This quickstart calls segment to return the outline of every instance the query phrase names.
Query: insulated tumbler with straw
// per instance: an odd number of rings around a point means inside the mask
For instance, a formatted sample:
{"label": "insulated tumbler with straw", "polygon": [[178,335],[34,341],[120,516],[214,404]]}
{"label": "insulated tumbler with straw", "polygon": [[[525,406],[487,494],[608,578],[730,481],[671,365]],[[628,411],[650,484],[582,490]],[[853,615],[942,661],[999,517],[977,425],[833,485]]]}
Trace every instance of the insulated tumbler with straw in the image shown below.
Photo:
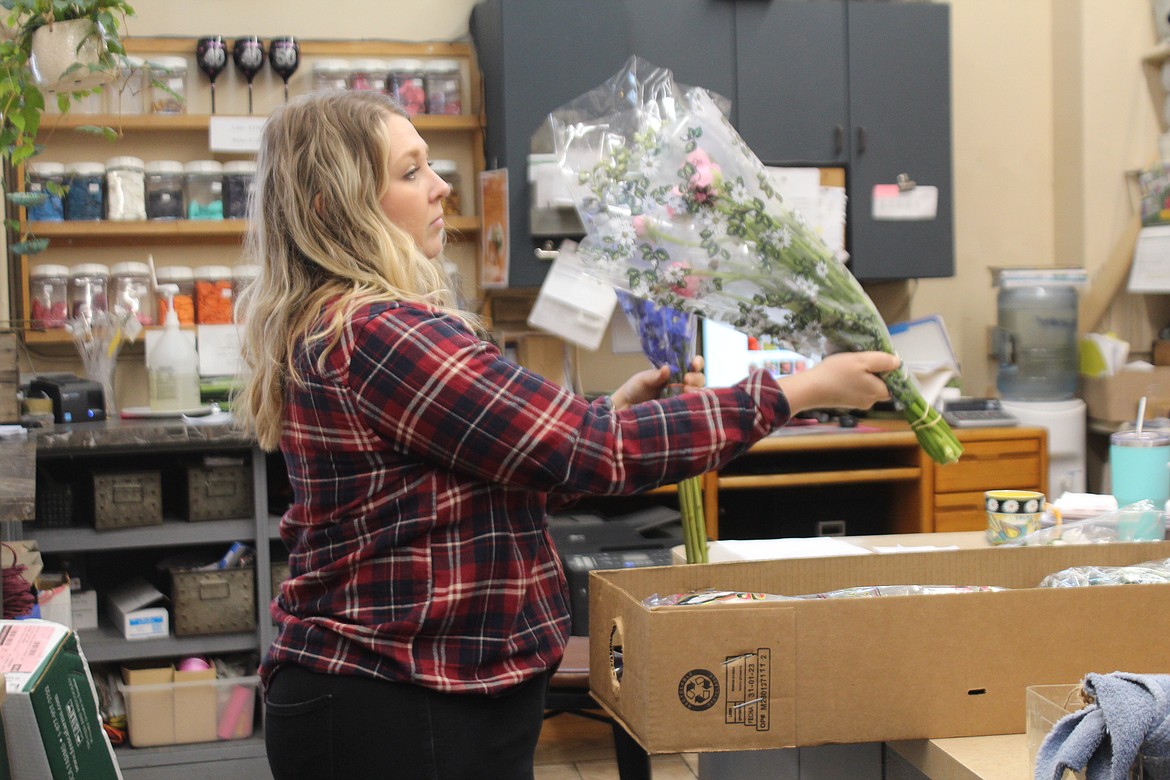
{"label": "insulated tumbler with straw", "polygon": [[[1123,522],[1125,526],[1135,525],[1124,534],[1135,540],[1162,539],[1164,535],[1162,528],[1162,511],[1170,497],[1170,432],[1144,430],[1144,397],[1140,405],[1136,430],[1111,433],[1109,457],[1114,495],[1120,509],[1145,499],[1154,503],[1155,511],[1140,514],[1152,516],[1133,523]],[[1128,530],[1119,526],[1120,533]]]}

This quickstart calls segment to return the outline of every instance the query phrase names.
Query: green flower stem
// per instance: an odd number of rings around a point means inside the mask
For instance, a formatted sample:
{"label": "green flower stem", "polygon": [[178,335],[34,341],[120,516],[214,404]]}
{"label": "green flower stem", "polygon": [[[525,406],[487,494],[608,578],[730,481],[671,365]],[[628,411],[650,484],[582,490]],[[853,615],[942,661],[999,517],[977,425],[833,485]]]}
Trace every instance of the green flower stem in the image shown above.
{"label": "green flower stem", "polygon": [[677,486],[687,563],[708,563],[708,550],[705,520],[702,504],[702,496],[701,477],[692,477],[679,482]]}

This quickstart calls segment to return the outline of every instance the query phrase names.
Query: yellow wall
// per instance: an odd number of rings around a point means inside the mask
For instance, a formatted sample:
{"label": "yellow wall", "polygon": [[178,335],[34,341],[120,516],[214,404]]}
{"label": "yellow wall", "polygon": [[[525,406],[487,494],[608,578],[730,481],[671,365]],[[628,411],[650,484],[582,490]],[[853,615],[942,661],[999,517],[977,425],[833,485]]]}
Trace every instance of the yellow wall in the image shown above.
{"label": "yellow wall", "polygon": [[[987,331],[997,317],[989,266],[1084,265],[1095,275],[1117,246],[1137,208],[1136,193],[1124,173],[1155,158],[1157,126],[1139,60],[1155,46],[1152,17],[1148,0],[952,0],[953,109],[957,272],[954,278],[873,286],[871,293],[890,322],[937,312],[943,315],[962,366],[967,393],[993,393],[994,367],[987,357]],[[336,5],[343,13],[323,12],[320,2],[259,0],[246,3],[224,0],[143,0],[129,30],[137,35],[245,34],[412,40],[451,40],[465,37],[472,0],[354,0]],[[1166,315],[1164,296],[1122,297],[1106,321],[1142,349]],[[582,356],[585,390],[613,387],[638,361],[601,354]]]}

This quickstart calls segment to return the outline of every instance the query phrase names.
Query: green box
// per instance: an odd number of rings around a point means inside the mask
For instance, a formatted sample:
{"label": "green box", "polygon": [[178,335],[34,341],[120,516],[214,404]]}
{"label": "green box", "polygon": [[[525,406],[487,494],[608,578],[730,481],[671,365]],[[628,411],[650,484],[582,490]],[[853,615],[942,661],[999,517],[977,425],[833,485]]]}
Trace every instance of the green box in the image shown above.
{"label": "green box", "polygon": [[13,776],[47,778],[54,780],[120,780],[122,776],[115,756],[101,723],[94,684],[75,633],[63,625],[42,620],[2,621],[0,625],[0,672],[4,675],[7,693],[3,706],[4,729]]}

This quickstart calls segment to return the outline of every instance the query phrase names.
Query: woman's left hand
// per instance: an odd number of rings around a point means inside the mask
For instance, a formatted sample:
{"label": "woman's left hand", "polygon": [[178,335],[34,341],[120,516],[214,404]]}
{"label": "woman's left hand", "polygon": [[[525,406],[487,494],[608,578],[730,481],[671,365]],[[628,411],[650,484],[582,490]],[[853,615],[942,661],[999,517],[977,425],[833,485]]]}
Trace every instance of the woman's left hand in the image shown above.
{"label": "woman's left hand", "polygon": [[[658,398],[669,380],[669,369],[665,366],[655,369],[650,369],[639,372],[626,381],[620,388],[611,395],[611,401],[614,409],[619,411],[634,404]],[[702,356],[696,356],[691,363],[691,371],[685,375],[683,383],[683,392],[692,392],[702,389],[705,385],[705,378],[702,372],[704,365]]]}

